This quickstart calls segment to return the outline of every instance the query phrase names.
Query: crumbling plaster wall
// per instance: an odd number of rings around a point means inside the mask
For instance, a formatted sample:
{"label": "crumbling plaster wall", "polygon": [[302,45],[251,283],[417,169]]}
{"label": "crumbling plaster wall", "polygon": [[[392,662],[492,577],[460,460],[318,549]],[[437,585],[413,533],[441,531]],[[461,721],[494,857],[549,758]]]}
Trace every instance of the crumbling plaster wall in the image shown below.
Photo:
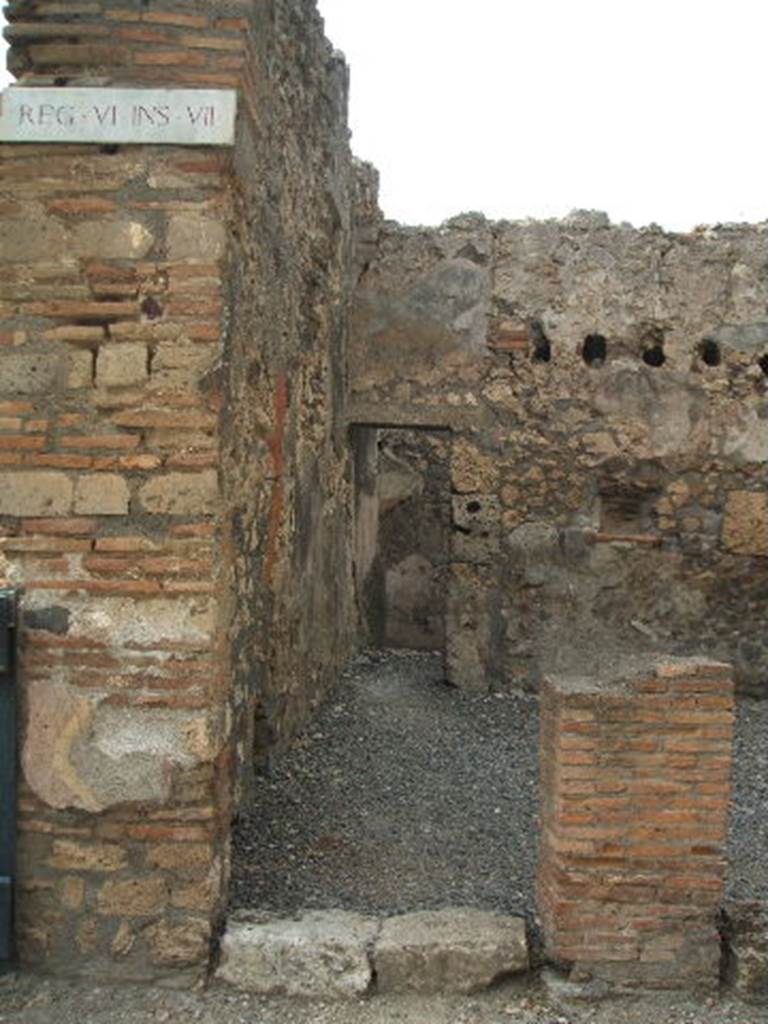
{"label": "crumbling plaster wall", "polygon": [[452,479],[454,513],[447,625],[448,672],[460,686],[535,685],[542,667],[590,651],[597,656],[618,648],[661,647],[668,651],[704,651],[734,659],[741,688],[766,693],[768,649],[763,629],[768,549],[766,390],[768,355],[768,271],[765,260],[767,225],[716,227],[681,235],[611,224],[600,214],[578,213],[561,222],[490,223],[478,215],[465,215],[437,229],[407,228],[377,220],[369,204],[362,225],[367,254],[356,293],[350,357],[350,415],[355,423],[441,426],[453,430]]}

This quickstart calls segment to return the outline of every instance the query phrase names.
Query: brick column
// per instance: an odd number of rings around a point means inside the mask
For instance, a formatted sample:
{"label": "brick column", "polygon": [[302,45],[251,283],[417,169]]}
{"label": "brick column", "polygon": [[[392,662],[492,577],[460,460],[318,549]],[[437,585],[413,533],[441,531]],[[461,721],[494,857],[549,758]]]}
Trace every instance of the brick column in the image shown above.
{"label": "brick column", "polygon": [[[22,590],[20,687],[23,710],[16,928],[22,962],[51,970],[131,978],[200,977],[224,907],[231,754],[227,717],[232,677],[227,643],[229,560],[220,414],[224,401],[220,364],[225,340],[227,275],[232,199],[232,151],[189,147],[0,145],[4,173],[0,189],[0,263],[5,288],[0,313],[0,575]],[[246,21],[225,17],[217,3],[163,4],[34,4],[18,0],[8,6],[11,68],[53,100],[58,83],[237,86],[246,47]]]}
{"label": "brick column", "polygon": [[263,746],[285,740],[303,723],[349,650],[352,618],[346,538],[347,458],[342,422],[352,172],[345,117],[346,72],[323,38],[321,18],[307,0],[171,0],[65,3],[14,0],[8,7],[10,66],[50,104],[61,86],[239,87],[239,116],[235,146],[0,144],[0,272],[0,576],[22,592],[20,689],[22,718],[16,929],[22,963],[54,972],[136,980],[196,981],[204,975],[226,905],[230,821],[258,736]]}
{"label": "brick column", "polygon": [[720,947],[716,921],[723,890],[734,712],[733,685],[729,666],[696,659],[667,659],[613,669],[610,679],[564,677],[548,678],[542,691],[541,772],[542,799],[538,902],[546,952],[556,963],[573,967],[572,979],[595,978],[618,984],[671,988],[717,985]]}

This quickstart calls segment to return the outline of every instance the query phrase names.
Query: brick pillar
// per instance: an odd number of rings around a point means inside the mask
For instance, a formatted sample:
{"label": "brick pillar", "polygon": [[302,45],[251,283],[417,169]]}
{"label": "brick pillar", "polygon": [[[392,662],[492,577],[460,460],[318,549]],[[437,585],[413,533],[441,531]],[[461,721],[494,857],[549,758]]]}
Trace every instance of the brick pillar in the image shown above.
{"label": "brick pillar", "polygon": [[[131,978],[200,977],[224,906],[230,782],[227,518],[222,475],[221,378],[232,189],[231,151],[191,147],[0,144],[4,175],[0,190],[0,264],[5,289],[0,318],[0,575],[22,590],[20,687],[23,707],[16,921],[21,961],[51,970]],[[53,100],[57,85],[95,83],[236,86],[246,46],[246,21],[225,18],[215,3],[137,3],[39,4],[18,0],[8,6],[11,68]]]}
{"label": "brick pillar", "polygon": [[671,988],[712,987],[718,982],[720,945],[716,922],[723,891],[734,713],[733,685],[729,666],[698,659],[667,659],[614,669],[609,680],[560,676],[547,679],[542,692],[541,759],[542,796],[538,902],[546,952],[556,962],[573,967],[574,979],[598,978],[616,984]]}
{"label": "brick pillar", "polygon": [[174,985],[203,977],[226,905],[230,826],[236,779],[246,776],[256,728],[283,741],[302,723],[348,650],[351,616],[346,547],[346,447],[341,443],[352,169],[347,147],[345,70],[322,37],[322,21],[309,0],[130,0],[72,3],[13,0],[8,9],[11,66],[48,107],[63,86],[239,87],[236,145],[225,149],[172,145],[2,144],[0,208],[0,575],[22,591],[20,691],[23,710],[16,929],[22,962],[54,972],[136,980],[169,977]]}

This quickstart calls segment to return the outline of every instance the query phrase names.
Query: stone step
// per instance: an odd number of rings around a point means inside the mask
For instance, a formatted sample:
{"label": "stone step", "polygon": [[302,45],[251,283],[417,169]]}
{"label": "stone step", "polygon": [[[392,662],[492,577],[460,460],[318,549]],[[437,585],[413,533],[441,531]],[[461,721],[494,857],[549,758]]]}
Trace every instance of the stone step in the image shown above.
{"label": "stone step", "polygon": [[290,920],[252,913],[236,914],[230,921],[221,942],[221,959],[215,978],[243,990],[264,995],[281,995],[322,999],[353,999],[373,992],[433,994],[478,992],[504,977],[528,970],[529,960],[524,919],[470,908],[449,908],[378,919],[344,911],[312,911]]}

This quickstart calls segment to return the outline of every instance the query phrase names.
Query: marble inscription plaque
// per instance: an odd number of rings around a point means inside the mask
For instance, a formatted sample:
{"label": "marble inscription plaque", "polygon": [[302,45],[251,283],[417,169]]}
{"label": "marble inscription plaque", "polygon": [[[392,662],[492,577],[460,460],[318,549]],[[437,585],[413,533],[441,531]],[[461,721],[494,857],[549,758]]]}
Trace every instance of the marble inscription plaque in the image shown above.
{"label": "marble inscription plaque", "polygon": [[225,90],[35,87],[11,86],[0,95],[0,142],[131,144],[159,144],[201,146],[229,146],[234,144],[236,106],[237,96],[235,90]]}

